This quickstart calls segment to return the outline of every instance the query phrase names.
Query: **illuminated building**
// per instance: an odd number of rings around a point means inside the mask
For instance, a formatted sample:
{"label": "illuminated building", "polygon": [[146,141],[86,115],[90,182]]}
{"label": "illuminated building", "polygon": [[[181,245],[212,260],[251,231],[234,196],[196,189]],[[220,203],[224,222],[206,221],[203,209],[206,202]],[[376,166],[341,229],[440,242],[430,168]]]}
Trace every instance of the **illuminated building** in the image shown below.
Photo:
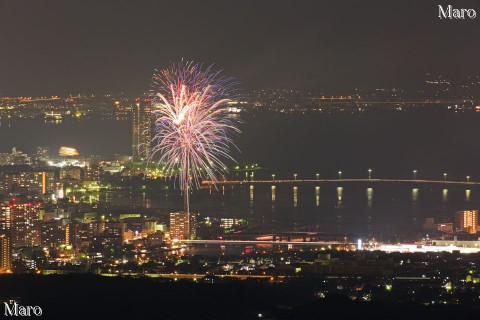
{"label": "illuminated building", "polygon": [[461,211],[457,211],[455,215],[455,225],[456,231],[460,231],[467,232],[471,234],[475,234],[479,229],[478,224],[478,210],[465,210]]}
{"label": "illuminated building", "polygon": [[32,244],[29,240],[28,234],[29,228],[29,226],[28,222],[24,219],[15,219],[12,223],[12,228],[11,232],[12,238],[12,246],[16,248],[18,247],[27,246],[32,246]]}
{"label": "illuminated building", "polygon": [[70,167],[65,167],[60,170],[60,179],[72,179],[81,180],[82,169],[78,167],[74,167],[72,166]]}
{"label": "illuminated building", "polygon": [[15,165],[26,165],[31,163],[31,158],[26,154],[21,151],[16,149],[16,147],[13,147],[11,157],[12,155],[12,164]]}
{"label": "illuminated building", "polygon": [[141,214],[137,214],[132,213],[128,214],[120,214],[119,217],[120,220],[131,218],[141,218]]}
{"label": "illuminated building", "polygon": [[132,217],[133,218],[125,218],[121,220],[125,225],[125,230],[129,229],[130,230],[134,232],[135,236],[136,237],[140,235],[141,236],[145,235],[149,232],[152,232],[148,230],[149,226],[150,223],[145,223],[144,219],[140,218],[136,218]]}
{"label": "illuminated building", "polygon": [[102,232],[97,235],[92,237],[92,245],[93,251],[101,252],[105,249],[109,250],[110,249],[114,249],[121,245],[125,241],[124,237],[126,232],[125,223],[121,222],[103,222],[104,227]]}
{"label": "illuminated building", "polygon": [[440,223],[435,225],[438,231],[445,232],[453,232],[453,223]]}
{"label": "illuminated building", "polygon": [[75,228],[73,224],[66,224],[65,227],[65,245],[68,246],[73,246],[74,240],[75,230],[74,230]]}
{"label": "illuminated building", "polygon": [[238,219],[228,218],[221,218],[220,221],[220,227],[226,229],[232,228],[234,226],[239,224],[239,220]]}
{"label": "illuminated building", "polygon": [[11,207],[8,202],[5,202],[1,204],[0,209],[0,233],[4,233],[11,230]]}
{"label": "illuminated building", "polygon": [[164,235],[163,232],[159,231],[157,231],[157,232],[149,234],[147,237],[147,242],[148,246],[157,246],[162,244],[164,239]]}
{"label": "illuminated building", "polygon": [[90,228],[89,224],[85,223],[75,223],[70,225],[69,231],[70,239],[70,245],[71,245],[75,248],[83,248],[83,247],[87,248],[90,246],[92,237],[90,233]]}
{"label": "illuminated building", "polygon": [[90,238],[88,234],[88,224],[75,222],[70,222],[65,224],[64,228],[65,232],[65,246],[71,246],[75,248],[83,247],[82,240],[88,241]]}
{"label": "illuminated building", "polygon": [[110,165],[102,167],[103,171],[113,173],[118,173],[122,171],[125,167],[124,166],[119,163],[121,162],[115,161],[116,162],[112,162]]}
{"label": "illuminated building", "polygon": [[156,221],[148,220],[144,222],[144,231],[146,234],[150,234],[156,232],[157,228],[157,223]]}
{"label": "illuminated building", "polygon": [[40,237],[38,228],[39,214],[39,206],[29,202],[27,203],[17,203],[16,201],[12,201],[9,206],[10,207],[11,227],[11,243],[12,247],[16,248],[24,246],[30,247],[40,244]]}
{"label": "illuminated building", "polygon": [[168,227],[166,223],[157,223],[156,227],[156,231],[160,231],[164,233],[168,231]]}
{"label": "illuminated building", "polygon": [[11,170],[2,174],[2,190],[8,193],[33,193],[37,194],[54,193],[56,184],[55,173],[54,171],[36,171],[30,168],[25,168],[21,170]]}
{"label": "illuminated building", "polygon": [[185,212],[175,212],[170,214],[170,240],[177,240],[196,239],[196,214],[189,213]]}
{"label": "illuminated building", "polygon": [[133,231],[129,229],[123,233],[123,237],[124,241],[131,241],[135,239],[135,235],[134,231]]}
{"label": "illuminated building", "polygon": [[87,181],[100,181],[100,177],[101,171],[100,166],[96,165],[89,165],[84,168],[84,180]]}
{"label": "illuminated building", "polygon": [[10,270],[11,268],[11,243],[10,238],[6,235],[2,234],[1,236],[0,234],[0,270],[5,271]]}
{"label": "illuminated building", "polygon": [[132,106],[132,155],[135,157],[148,158],[150,155],[150,142],[152,137],[151,116],[151,112],[150,103],[142,99],[137,98]]}
{"label": "illuminated building", "polygon": [[42,207],[39,211],[39,220],[49,221],[50,220],[57,218],[69,218],[70,214],[70,212],[63,210],[65,209],[60,208],[56,208],[52,210],[46,211]]}
{"label": "illuminated building", "polygon": [[189,233],[190,239],[196,239],[197,231],[197,215],[199,214],[190,213],[189,222],[189,229],[190,227]]}
{"label": "illuminated building", "polygon": [[89,223],[97,219],[98,213],[96,212],[85,212],[87,213],[83,213],[83,222],[85,223]]}
{"label": "illuminated building", "polygon": [[103,234],[107,234],[116,236],[120,236],[123,237],[123,234],[126,230],[126,224],[122,222],[105,222],[104,225]]}
{"label": "illuminated building", "polygon": [[0,165],[13,165],[13,157],[11,153],[0,153]]}
{"label": "illuminated building", "polygon": [[91,236],[98,235],[102,234],[105,229],[105,224],[106,223],[102,222],[93,221],[88,224],[89,226],[89,233]]}
{"label": "illuminated building", "polygon": [[66,228],[63,224],[61,219],[55,219],[48,221],[42,221],[39,226],[40,230],[40,237],[41,241],[40,245],[43,247],[56,248],[63,244],[67,245],[67,241]]}
{"label": "illuminated building", "polygon": [[37,147],[36,153],[36,157],[44,161],[50,160],[49,159],[49,148],[45,146],[39,146],[41,147]]}

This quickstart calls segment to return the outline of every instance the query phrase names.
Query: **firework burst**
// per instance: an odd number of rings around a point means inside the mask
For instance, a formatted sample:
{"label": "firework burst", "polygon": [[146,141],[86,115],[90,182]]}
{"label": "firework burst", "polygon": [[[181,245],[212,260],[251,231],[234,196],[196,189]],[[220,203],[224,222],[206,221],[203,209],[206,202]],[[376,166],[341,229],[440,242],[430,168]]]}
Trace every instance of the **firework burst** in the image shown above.
{"label": "firework burst", "polygon": [[152,142],[151,159],[157,154],[161,154],[158,162],[164,165],[166,170],[179,170],[180,187],[183,191],[185,211],[189,212],[189,188],[193,186],[199,187],[201,178],[217,181],[218,174],[226,171],[225,160],[234,160],[230,154],[230,149],[234,145],[231,136],[240,132],[236,123],[229,117],[228,104],[232,99],[238,96],[236,87],[237,83],[231,78],[221,76],[220,71],[214,71],[211,66],[204,68],[202,64],[183,63],[173,64],[168,68],[155,73],[152,83],[151,97],[152,113],[155,119],[154,135]]}

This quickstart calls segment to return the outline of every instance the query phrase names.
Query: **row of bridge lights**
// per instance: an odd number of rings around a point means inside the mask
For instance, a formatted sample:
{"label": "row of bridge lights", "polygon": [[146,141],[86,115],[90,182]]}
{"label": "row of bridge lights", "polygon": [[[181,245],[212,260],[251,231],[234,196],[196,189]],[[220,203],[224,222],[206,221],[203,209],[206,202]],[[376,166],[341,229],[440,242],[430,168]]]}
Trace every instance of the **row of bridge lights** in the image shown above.
{"label": "row of bridge lights", "polygon": [[[372,176],[373,169],[369,168],[368,171],[368,179],[371,180]],[[417,170],[413,170],[413,179],[414,181],[417,180]],[[338,177],[340,181],[342,178],[342,171],[338,171]],[[446,183],[447,179],[447,173],[444,173],[444,180]],[[297,181],[297,178],[298,174],[296,173],[294,173],[294,180]],[[319,180],[320,174],[318,173],[316,173],[316,179]],[[470,177],[469,174],[466,178],[467,182],[470,182]],[[275,181],[275,174],[272,174],[272,181]]]}

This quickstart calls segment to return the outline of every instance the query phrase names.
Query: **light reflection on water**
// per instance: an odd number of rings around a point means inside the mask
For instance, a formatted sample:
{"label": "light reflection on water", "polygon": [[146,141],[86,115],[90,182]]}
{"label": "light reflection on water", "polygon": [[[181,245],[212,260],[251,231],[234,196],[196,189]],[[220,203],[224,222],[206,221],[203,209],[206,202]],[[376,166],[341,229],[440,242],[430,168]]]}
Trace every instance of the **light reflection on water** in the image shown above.
{"label": "light reflection on water", "polygon": [[[245,218],[265,228],[292,230],[298,228],[328,232],[354,233],[367,234],[419,231],[425,218],[432,217],[437,222],[453,221],[454,212],[461,209],[476,208],[480,206],[478,194],[480,190],[458,186],[450,188],[422,186],[416,187],[396,185],[366,186],[344,184],[343,186],[326,185],[321,187],[313,185],[247,185],[233,187],[229,193],[222,188],[201,190],[194,193],[191,198],[191,209],[204,215],[221,217],[230,216]],[[101,195],[100,200],[120,205],[144,207],[148,204],[158,215],[165,215],[174,210],[181,209],[182,201],[178,191],[155,191],[149,190],[145,193],[127,193],[110,192]]]}

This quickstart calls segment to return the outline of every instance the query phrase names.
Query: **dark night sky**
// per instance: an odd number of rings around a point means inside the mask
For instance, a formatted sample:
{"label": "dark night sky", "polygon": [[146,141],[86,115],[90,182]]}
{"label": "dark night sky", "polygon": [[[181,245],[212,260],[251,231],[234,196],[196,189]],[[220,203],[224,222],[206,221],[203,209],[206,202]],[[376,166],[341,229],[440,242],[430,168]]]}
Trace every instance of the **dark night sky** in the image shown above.
{"label": "dark night sky", "polygon": [[93,1],[0,1],[0,92],[6,94],[46,94],[84,91],[99,92],[110,90],[138,93],[147,88],[153,69],[182,58],[216,64],[249,88],[349,89],[355,87],[383,86],[414,86],[426,72],[442,73],[454,77],[480,73],[480,0],[450,1],[455,7],[474,8],[479,16],[475,20],[455,21],[439,21],[438,6],[449,2],[428,0],[300,1],[257,0],[253,1],[123,1],[119,0]]}

